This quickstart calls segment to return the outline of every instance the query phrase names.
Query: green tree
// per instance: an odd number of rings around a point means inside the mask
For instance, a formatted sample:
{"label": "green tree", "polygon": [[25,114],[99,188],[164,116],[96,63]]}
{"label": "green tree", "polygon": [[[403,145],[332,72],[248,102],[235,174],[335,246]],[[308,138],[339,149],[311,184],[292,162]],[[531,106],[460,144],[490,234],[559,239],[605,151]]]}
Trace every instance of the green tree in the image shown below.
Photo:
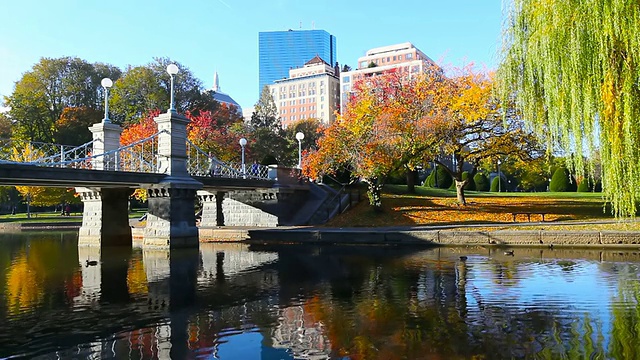
{"label": "green tree", "polygon": [[56,59],[43,58],[33,66],[32,70],[25,73],[20,80],[16,82],[13,93],[4,100],[9,109],[8,117],[14,122],[13,136],[25,140],[50,142],[54,139],[53,131],[56,123],[65,108],[72,107],[83,107],[97,109],[103,109],[103,89],[100,85],[101,79],[108,76],[115,80],[120,76],[120,71],[115,67],[105,64],[92,64],[76,57],[64,57]]}
{"label": "green tree", "polygon": [[275,102],[267,87],[265,86],[258,101],[255,105],[250,121],[251,133],[251,137],[249,145],[251,157],[255,160],[262,162],[262,160],[271,157],[275,158],[279,164],[292,165],[298,161],[292,162],[291,153],[292,144],[290,139],[287,139],[286,132],[282,127]]}
{"label": "green tree", "polygon": [[170,106],[170,91],[171,79],[166,70],[167,66],[172,63],[176,64],[179,69],[178,74],[174,75],[174,97],[175,107],[178,112],[184,114],[189,111],[197,117],[201,111],[209,111],[214,112],[217,108],[218,104],[213,98],[211,91],[203,91],[201,80],[194,77],[190,70],[185,66],[168,58],[154,58],[152,62],[143,66],[129,67],[121,78],[115,82],[110,94],[110,108],[113,122],[125,125],[138,123],[148,113],[155,110],[166,111]]}
{"label": "green tree", "polygon": [[13,129],[12,123],[7,113],[0,112],[0,139],[7,139],[11,138],[12,132],[12,127]]}
{"label": "green tree", "polygon": [[637,150],[640,133],[637,121],[640,116],[640,88],[637,83],[640,70],[640,3],[627,0],[586,0],[582,1],[536,0],[512,0],[505,31],[505,43],[503,57],[499,72],[504,98],[518,103],[525,119],[530,120],[537,133],[545,137],[550,149],[557,145],[576,154],[570,161],[571,171],[583,176],[583,158],[600,146],[602,161],[602,181],[605,198],[612,203],[613,213],[617,216],[634,216],[640,199],[640,154]]}
{"label": "green tree", "polygon": [[281,128],[281,121],[278,114],[275,101],[267,86],[265,86],[258,101],[255,105],[250,121],[250,125],[255,128],[267,128],[275,131]]}
{"label": "green tree", "polygon": [[299,132],[304,133],[304,138],[301,142],[300,147],[302,150],[303,157],[308,152],[317,149],[317,142],[321,135],[321,133],[324,127],[319,119],[313,118],[300,120],[289,125],[285,130],[284,135],[288,142],[288,150],[284,162],[288,164],[297,164],[298,158],[298,142],[295,135]]}
{"label": "green tree", "polygon": [[70,107],[64,109],[56,123],[54,133],[54,141],[59,144],[72,145],[80,145],[92,140],[92,135],[88,128],[92,125],[101,121],[103,117],[104,113],[96,109],[85,107]]}

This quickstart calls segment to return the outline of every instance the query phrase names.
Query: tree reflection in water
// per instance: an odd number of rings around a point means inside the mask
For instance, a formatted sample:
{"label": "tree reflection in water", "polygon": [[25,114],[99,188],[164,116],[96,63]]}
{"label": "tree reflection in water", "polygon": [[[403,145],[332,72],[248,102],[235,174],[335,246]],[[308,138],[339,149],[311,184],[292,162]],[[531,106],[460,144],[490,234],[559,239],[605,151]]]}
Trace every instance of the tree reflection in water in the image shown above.
{"label": "tree reflection in water", "polygon": [[[203,244],[199,251],[109,250],[78,248],[73,240],[44,238],[0,242],[0,357],[16,355],[85,358],[162,358],[171,357],[261,358],[436,359],[589,358],[626,359],[640,358],[637,339],[640,335],[640,288],[637,277],[640,260],[638,253],[585,250],[563,250],[517,249],[515,256],[503,256],[504,251],[480,248],[413,249],[378,247],[258,246]],[[95,266],[84,267],[85,259],[99,260]]]}

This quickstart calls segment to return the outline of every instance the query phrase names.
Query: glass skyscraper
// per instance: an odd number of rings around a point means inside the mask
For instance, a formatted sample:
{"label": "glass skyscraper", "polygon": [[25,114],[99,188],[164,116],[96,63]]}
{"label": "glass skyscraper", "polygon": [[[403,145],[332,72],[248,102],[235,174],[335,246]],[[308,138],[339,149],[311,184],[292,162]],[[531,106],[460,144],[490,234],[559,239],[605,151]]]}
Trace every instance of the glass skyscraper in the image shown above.
{"label": "glass skyscraper", "polygon": [[284,31],[259,32],[259,94],[261,93],[264,86],[272,84],[275,80],[287,78],[291,68],[301,67],[308,61],[317,55],[332,66],[335,66],[337,57],[336,52],[336,38],[323,30],[290,30]]}

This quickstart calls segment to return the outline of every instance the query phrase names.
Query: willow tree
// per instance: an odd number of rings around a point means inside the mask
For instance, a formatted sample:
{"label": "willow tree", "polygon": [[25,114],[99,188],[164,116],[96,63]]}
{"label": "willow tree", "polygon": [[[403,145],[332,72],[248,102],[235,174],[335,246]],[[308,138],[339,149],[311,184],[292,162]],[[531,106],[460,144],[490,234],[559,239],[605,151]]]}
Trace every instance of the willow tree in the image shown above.
{"label": "willow tree", "polygon": [[584,167],[583,158],[599,147],[601,151],[603,191],[616,216],[632,216],[636,213],[640,184],[640,149],[637,142],[640,135],[640,90],[639,86],[640,36],[640,5],[637,0],[512,0],[504,31],[505,44],[499,74],[504,97],[514,97],[525,118],[533,124],[536,131],[545,137],[550,149],[555,145],[573,154],[570,165],[579,175]]}

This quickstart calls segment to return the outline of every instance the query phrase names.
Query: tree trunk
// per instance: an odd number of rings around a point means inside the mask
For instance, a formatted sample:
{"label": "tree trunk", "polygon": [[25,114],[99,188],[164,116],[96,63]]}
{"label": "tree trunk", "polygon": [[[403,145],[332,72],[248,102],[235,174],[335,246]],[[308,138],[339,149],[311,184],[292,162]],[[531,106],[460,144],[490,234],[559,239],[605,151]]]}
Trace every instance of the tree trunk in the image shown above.
{"label": "tree trunk", "polygon": [[464,193],[464,188],[467,184],[469,180],[468,181],[468,177],[467,180],[459,180],[455,179],[456,188],[457,196],[458,203],[461,205],[466,206],[466,201]]}
{"label": "tree trunk", "polygon": [[369,203],[373,208],[374,211],[378,212],[382,212],[381,199],[381,194],[382,186],[375,181],[368,183],[368,193]]}
{"label": "tree trunk", "polygon": [[416,171],[414,170],[408,170],[406,174],[407,186],[407,192],[411,194],[415,194],[415,185]]}

